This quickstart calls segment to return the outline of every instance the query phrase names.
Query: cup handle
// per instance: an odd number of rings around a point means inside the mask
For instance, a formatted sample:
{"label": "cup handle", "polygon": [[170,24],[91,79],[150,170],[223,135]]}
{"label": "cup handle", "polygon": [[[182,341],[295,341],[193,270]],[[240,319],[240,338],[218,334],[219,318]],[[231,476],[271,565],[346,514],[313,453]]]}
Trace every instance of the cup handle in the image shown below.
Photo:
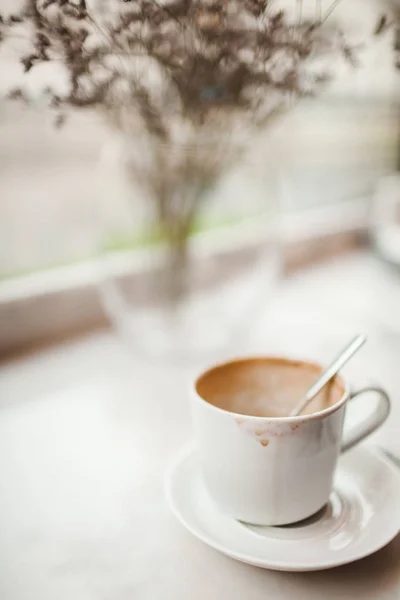
{"label": "cup handle", "polygon": [[351,429],[343,438],[341,448],[341,452],[346,452],[375,431],[385,422],[390,412],[391,405],[389,396],[382,388],[373,386],[363,388],[351,394],[348,401],[352,401],[357,397],[365,393],[377,393],[380,397],[378,405],[373,413]]}

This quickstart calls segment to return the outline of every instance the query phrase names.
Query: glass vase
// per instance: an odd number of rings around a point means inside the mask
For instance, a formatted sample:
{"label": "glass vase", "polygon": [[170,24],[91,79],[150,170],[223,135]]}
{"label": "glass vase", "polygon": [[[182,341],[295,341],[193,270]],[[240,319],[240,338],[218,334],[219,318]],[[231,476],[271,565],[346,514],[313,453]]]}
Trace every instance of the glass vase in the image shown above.
{"label": "glass vase", "polygon": [[107,151],[104,158],[107,170],[113,163],[114,173],[110,186],[105,186],[103,216],[107,226],[101,249],[102,279],[100,294],[103,305],[111,322],[132,347],[151,356],[180,361],[206,359],[230,348],[233,352],[240,339],[254,327],[260,307],[265,307],[279,277],[281,260],[278,219],[279,215],[279,192],[275,166],[270,164],[266,153],[262,154],[255,147],[251,153],[214,140],[182,145],[143,146],[135,140],[124,138]]}

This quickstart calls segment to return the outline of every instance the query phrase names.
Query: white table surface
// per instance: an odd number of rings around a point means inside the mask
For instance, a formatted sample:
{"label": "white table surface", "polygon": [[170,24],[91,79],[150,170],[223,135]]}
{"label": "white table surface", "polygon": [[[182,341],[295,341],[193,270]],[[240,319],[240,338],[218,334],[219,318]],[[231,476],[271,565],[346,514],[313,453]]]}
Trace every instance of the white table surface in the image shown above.
{"label": "white table surface", "polygon": [[[272,600],[349,600],[355,598],[393,600],[400,599],[400,536],[377,554],[355,564],[324,572],[295,574],[266,571],[230,560],[196,540],[175,521],[164,500],[163,477],[166,465],[191,434],[185,384],[196,366],[174,366],[149,363],[129,352],[112,333],[102,333],[1,365],[0,373],[0,600],[185,600],[189,599]],[[368,331],[370,342],[346,370],[351,380],[361,384],[379,379],[391,393],[394,406],[390,420],[369,442],[383,445],[400,456],[400,315],[400,281],[366,254],[358,254],[301,274],[285,284],[256,327],[251,339],[225,353],[236,355],[251,352],[282,352],[327,360],[354,331]]]}

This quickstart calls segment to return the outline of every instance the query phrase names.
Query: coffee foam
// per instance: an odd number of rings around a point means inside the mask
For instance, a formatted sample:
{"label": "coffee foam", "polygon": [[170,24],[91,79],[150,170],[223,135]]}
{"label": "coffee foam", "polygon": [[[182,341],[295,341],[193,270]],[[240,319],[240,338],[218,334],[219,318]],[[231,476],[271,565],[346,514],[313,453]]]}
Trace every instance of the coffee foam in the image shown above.
{"label": "coffee foam", "polygon": [[[288,415],[305,393],[318,377],[322,370],[317,364],[274,358],[257,358],[233,361],[214,368],[207,372],[198,379],[196,386],[198,394],[206,401],[220,408],[237,414],[270,417],[283,417]],[[344,394],[344,385],[340,378],[337,377],[329,383],[307,407],[302,414],[309,414],[321,411],[337,403]]]}

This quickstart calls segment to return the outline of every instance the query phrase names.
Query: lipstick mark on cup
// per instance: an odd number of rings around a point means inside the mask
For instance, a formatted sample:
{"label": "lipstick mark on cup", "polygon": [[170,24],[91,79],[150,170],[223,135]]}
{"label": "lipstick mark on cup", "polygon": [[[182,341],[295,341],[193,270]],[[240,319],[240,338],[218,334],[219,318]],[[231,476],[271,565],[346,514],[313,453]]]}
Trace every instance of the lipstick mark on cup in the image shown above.
{"label": "lipstick mark on cup", "polygon": [[[234,421],[243,433],[252,437],[257,442],[266,447],[273,438],[279,438],[287,436],[296,435],[301,428],[302,423],[291,424],[289,423],[276,423],[268,422],[255,424],[250,420],[245,417],[234,417]],[[267,440],[265,438],[269,441],[265,444],[261,443]]]}

